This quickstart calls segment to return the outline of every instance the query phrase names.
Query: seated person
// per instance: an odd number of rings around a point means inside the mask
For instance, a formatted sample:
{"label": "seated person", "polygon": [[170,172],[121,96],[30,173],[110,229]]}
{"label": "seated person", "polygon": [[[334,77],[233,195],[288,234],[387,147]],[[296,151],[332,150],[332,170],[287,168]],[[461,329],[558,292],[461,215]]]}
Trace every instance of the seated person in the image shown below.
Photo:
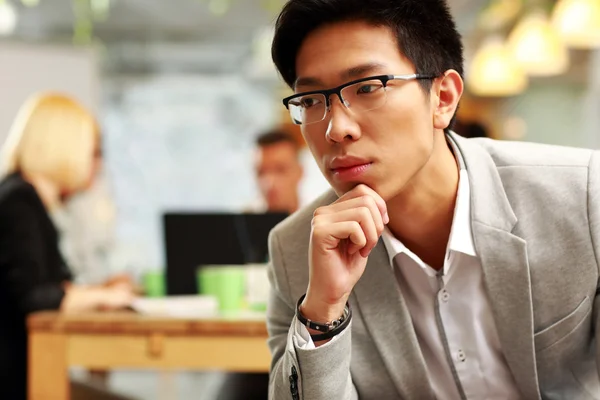
{"label": "seated person", "polygon": [[64,261],[58,246],[58,233],[49,216],[68,197],[89,187],[94,179],[99,165],[100,135],[97,123],[90,113],[72,99],[59,94],[46,94],[33,97],[21,109],[1,153],[2,168],[0,186],[0,317],[0,386],[4,398],[15,400],[27,399],[27,340],[26,317],[31,313],[42,310],[59,310],[63,312],[121,308],[129,305],[133,296],[131,283],[125,277],[118,277],[103,285],[87,286],[71,284],[72,275]]}
{"label": "seated person", "polygon": [[303,176],[303,169],[300,159],[300,146],[294,137],[281,130],[273,130],[261,134],[256,141],[256,155],[255,170],[256,178],[262,197],[263,207],[256,211],[281,212],[292,214],[299,208],[300,200],[299,186]]}
{"label": "seated person", "polygon": [[[282,130],[275,129],[262,133],[257,137],[256,142],[254,171],[261,195],[260,201],[248,208],[247,212],[280,212],[292,214],[299,208],[300,200],[299,188],[303,175],[303,169],[300,159],[300,151],[299,144],[293,136]],[[269,374],[265,373],[229,373],[226,377],[216,400],[251,400],[266,399],[268,395]]]}

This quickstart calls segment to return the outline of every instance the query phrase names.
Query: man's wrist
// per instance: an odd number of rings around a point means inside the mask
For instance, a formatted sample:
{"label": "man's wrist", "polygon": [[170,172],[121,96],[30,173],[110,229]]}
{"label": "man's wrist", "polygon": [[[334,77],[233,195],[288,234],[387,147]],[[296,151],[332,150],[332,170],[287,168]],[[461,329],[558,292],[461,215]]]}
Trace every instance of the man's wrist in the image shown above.
{"label": "man's wrist", "polygon": [[[327,342],[345,330],[349,325],[352,313],[350,305],[345,302],[341,312],[337,312],[337,304],[316,303],[321,306],[316,306],[315,312],[311,312],[310,304],[315,304],[308,301],[304,304],[305,295],[298,300],[297,307],[297,318],[307,329],[313,341],[317,347]],[[304,314],[308,311],[308,316]],[[315,317],[321,320],[314,319]]]}
{"label": "man's wrist", "polygon": [[[337,320],[342,316],[343,316],[346,305],[345,299],[341,304],[328,304],[311,300],[308,295],[303,300],[299,307],[299,310],[304,317],[320,324],[325,324]],[[309,332],[315,330],[309,329]],[[315,333],[319,333],[317,330]]]}

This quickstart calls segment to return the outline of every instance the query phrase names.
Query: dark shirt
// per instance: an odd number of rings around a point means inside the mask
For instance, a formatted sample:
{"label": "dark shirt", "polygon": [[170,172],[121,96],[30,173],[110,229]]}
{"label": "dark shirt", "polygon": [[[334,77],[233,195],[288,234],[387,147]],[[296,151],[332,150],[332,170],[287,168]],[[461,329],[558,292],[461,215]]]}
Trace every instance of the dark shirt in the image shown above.
{"label": "dark shirt", "polygon": [[19,400],[26,399],[27,341],[26,316],[33,312],[43,310],[57,310],[64,296],[63,283],[72,279],[71,274],[60,253],[58,233],[47,211],[34,187],[24,180],[20,174],[16,173],[7,176],[0,183],[0,398]]}

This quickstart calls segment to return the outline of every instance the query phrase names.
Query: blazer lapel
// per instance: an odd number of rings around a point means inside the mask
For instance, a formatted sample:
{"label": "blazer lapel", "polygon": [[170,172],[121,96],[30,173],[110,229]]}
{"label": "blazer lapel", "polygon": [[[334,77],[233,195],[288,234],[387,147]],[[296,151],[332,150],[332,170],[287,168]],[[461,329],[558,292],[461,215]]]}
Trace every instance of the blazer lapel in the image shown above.
{"label": "blazer lapel", "polygon": [[471,142],[452,135],[451,137],[457,144],[467,168],[471,187],[472,219],[473,238],[477,254],[481,260],[485,283],[504,356],[524,399],[540,399],[534,347],[534,331],[530,275],[526,242],[511,232],[518,221],[504,190],[498,169],[491,157],[483,148]]}
{"label": "blazer lapel", "polygon": [[376,346],[391,377],[402,399],[435,399],[429,383],[424,360],[417,339],[409,312],[401,294],[383,242],[380,240],[370,256],[364,273],[352,292],[359,312]]}

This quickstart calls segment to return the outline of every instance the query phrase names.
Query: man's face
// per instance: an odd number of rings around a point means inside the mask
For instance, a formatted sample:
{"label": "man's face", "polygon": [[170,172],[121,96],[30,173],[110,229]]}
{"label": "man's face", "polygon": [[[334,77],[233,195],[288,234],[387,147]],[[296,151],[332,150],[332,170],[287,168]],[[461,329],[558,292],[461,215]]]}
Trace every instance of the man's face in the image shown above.
{"label": "man's face", "polygon": [[[339,196],[359,184],[366,184],[380,194],[386,201],[398,195],[429,160],[432,152],[434,131],[433,122],[433,105],[416,80],[408,81],[392,80],[387,83],[385,104],[378,108],[357,113],[341,104],[337,96],[331,96],[331,110],[322,121],[302,126],[303,135],[322,172]],[[324,26],[308,35],[300,48],[296,59],[297,85],[295,89],[296,93],[336,87],[349,81],[371,76],[388,74],[401,75],[415,73],[415,68],[399,51],[397,41],[390,28],[373,26],[362,22],[344,22]]]}
{"label": "man's face", "polygon": [[260,189],[269,211],[274,211],[293,212],[298,205],[298,186],[302,176],[302,168],[299,162],[297,151],[294,145],[290,143],[283,142],[259,147],[258,151],[256,165],[256,173]]}

